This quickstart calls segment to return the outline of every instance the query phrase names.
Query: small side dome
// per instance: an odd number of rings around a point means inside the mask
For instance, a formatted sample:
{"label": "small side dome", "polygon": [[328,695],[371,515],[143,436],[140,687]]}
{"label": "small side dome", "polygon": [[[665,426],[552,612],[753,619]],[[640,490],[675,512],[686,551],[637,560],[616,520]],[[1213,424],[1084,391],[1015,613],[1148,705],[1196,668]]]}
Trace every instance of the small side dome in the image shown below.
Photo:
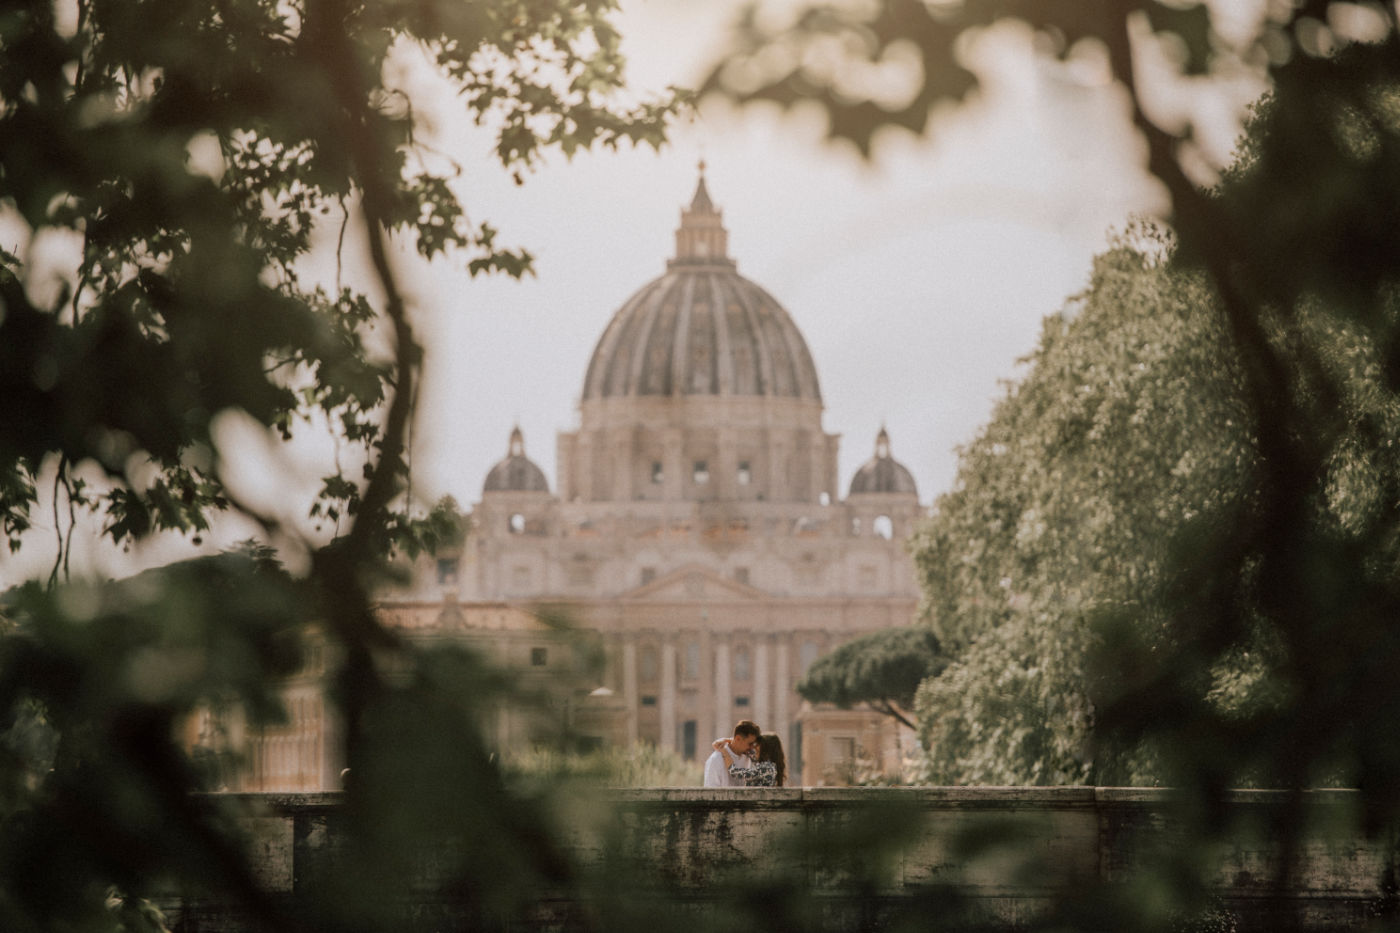
{"label": "small side dome", "polygon": [[894,493],[917,496],[916,483],[908,469],[891,457],[888,432],[882,427],[877,436],[875,455],[858,469],[850,483],[850,495]]}
{"label": "small side dome", "polygon": [[494,466],[486,476],[483,492],[549,492],[549,487],[543,471],[525,455],[522,431],[516,426],[511,433],[507,457]]}

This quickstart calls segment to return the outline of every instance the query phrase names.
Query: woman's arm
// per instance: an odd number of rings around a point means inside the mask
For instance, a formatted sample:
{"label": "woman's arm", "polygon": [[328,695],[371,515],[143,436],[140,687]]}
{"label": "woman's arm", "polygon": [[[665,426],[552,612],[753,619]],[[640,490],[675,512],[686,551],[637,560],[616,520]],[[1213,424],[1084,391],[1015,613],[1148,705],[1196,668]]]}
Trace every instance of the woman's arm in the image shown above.
{"label": "woman's arm", "polygon": [[729,743],[727,739],[719,739],[714,742],[714,748],[721,753],[727,770],[732,770],[735,764],[734,759],[729,748]]}

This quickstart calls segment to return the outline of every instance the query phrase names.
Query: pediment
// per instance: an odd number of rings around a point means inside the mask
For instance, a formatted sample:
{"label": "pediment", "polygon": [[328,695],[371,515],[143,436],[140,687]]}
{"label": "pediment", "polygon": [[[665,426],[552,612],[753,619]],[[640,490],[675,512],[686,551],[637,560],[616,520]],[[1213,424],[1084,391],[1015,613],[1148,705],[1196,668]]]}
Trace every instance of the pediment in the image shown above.
{"label": "pediment", "polygon": [[630,601],[665,602],[708,602],[723,601],[738,602],[764,598],[764,592],[756,588],[722,576],[710,568],[697,564],[691,564],[675,569],[647,583],[621,594],[622,599]]}

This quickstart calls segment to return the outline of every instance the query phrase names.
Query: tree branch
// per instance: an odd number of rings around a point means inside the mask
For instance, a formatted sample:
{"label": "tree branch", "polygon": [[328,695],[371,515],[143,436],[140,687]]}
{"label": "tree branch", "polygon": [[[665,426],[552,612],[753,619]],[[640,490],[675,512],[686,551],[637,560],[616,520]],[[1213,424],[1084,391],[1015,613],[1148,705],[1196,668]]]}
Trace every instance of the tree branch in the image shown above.
{"label": "tree branch", "polygon": [[905,716],[896,705],[891,702],[889,698],[882,696],[878,702],[872,702],[871,706],[880,712],[895,719],[912,730],[918,731],[918,725]]}

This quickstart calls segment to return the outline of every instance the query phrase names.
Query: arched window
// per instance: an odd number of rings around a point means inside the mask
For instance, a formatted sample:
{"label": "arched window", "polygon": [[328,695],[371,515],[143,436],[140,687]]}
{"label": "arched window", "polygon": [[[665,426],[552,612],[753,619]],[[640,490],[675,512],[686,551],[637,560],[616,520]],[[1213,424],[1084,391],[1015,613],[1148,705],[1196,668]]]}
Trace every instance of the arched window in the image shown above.
{"label": "arched window", "polygon": [[508,524],[509,531],[513,534],[520,534],[524,532],[525,528],[525,519],[522,513],[514,513],[509,517]]}

